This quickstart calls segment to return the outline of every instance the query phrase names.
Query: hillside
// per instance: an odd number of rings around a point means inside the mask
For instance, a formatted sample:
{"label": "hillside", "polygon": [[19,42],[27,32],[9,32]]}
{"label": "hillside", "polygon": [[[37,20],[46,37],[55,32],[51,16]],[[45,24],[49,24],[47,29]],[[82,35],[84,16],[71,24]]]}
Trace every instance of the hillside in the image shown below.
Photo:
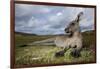
{"label": "hillside", "polygon": [[15,34],[19,35],[23,35],[26,36],[24,35],[28,36],[26,35],[31,36],[35,36],[36,34],[29,33],[19,32],[15,32]]}

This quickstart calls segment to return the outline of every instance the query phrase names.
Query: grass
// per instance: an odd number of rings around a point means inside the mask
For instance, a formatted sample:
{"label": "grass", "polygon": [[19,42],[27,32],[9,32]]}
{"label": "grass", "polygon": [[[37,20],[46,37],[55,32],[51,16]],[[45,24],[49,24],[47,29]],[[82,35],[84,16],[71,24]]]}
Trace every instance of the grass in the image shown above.
{"label": "grass", "polygon": [[87,33],[83,33],[83,38],[84,36],[83,41],[83,43],[84,47],[81,52],[81,57],[77,58],[75,58],[70,55],[70,51],[71,49],[68,50],[63,57],[56,57],[54,56],[57,51],[61,50],[62,49],[55,46],[56,45],[50,46],[35,45],[37,46],[34,45],[30,46],[21,47],[21,45],[33,42],[33,41],[37,41],[45,39],[52,37],[55,37],[53,36],[34,36],[24,35],[16,34],[15,37],[15,46],[16,44],[15,54],[16,58],[15,59],[15,63],[17,66],[21,65],[25,65],[26,63],[26,65],[30,64],[28,65],[35,64],[55,64],[68,63],[72,63],[83,62],[87,63],[88,62],[94,62],[95,60],[95,49],[94,51],[95,45],[95,39],[94,32],[90,33],[86,32]]}

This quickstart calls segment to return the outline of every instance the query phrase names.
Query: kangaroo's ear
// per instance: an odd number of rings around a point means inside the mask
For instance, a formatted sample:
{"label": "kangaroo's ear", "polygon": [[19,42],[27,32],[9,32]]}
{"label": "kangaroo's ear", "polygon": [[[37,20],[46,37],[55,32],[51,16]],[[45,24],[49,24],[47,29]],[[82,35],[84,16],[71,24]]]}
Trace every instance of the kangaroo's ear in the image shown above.
{"label": "kangaroo's ear", "polygon": [[80,12],[78,15],[79,17],[83,15],[83,12]]}
{"label": "kangaroo's ear", "polygon": [[80,12],[77,16],[75,20],[75,21],[79,22],[81,19],[82,14],[83,16],[83,12]]}

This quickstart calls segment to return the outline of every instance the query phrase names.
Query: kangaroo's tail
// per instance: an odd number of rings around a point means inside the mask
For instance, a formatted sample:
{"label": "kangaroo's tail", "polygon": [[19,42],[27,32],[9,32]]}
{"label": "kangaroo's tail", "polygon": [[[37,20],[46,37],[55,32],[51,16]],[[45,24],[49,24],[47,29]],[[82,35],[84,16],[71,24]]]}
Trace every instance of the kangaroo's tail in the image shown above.
{"label": "kangaroo's tail", "polygon": [[56,38],[50,38],[48,39],[47,39],[39,41],[35,41],[31,43],[24,45],[21,46],[25,47],[23,46],[35,45],[54,45],[54,39]]}

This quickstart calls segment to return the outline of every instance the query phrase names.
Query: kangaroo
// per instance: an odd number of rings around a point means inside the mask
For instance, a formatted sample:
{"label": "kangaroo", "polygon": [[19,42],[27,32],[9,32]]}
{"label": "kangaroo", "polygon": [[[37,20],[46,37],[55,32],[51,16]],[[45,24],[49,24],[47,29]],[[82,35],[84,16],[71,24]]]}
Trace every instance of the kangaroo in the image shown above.
{"label": "kangaroo", "polygon": [[67,32],[65,33],[69,35],[57,36],[53,38],[48,39],[40,41],[37,41],[26,45],[38,44],[39,43],[46,42],[47,41],[48,42],[53,41],[56,46],[59,47],[63,47],[63,50],[56,52],[55,55],[56,57],[60,56],[64,56],[64,54],[70,47],[72,50],[70,54],[74,57],[79,57],[80,56],[80,52],[82,48],[82,36],[80,31],[79,22],[81,19],[82,14],[83,16],[83,12],[80,12],[77,16],[75,20],[71,21],[69,25],[68,24],[68,28],[67,26],[64,31]]}
{"label": "kangaroo", "polygon": [[79,26],[79,22],[81,19],[82,14],[83,16],[83,12],[80,12],[77,17],[76,19],[71,22],[70,23],[68,27],[66,29],[65,27],[65,32],[69,34],[70,35],[64,36],[60,36],[59,38],[59,36],[55,38],[54,43],[55,41],[56,46],[65,48],[63,50],[56,53],[55,55],[58,56],[64,56],[64,53],[68,50],[66,49],[72,48],[71,55],[74,57],[79,57],[80,56],[80,52],[82,48],[82,37]]}

